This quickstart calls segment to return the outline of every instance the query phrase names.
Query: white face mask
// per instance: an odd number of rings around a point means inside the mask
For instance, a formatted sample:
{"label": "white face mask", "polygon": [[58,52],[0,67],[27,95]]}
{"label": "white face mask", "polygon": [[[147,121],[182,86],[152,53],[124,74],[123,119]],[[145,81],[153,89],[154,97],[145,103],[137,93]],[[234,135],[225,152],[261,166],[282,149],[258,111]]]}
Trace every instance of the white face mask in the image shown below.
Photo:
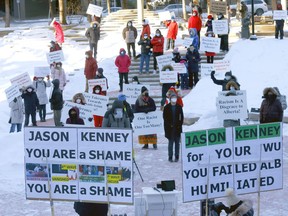
{"label": "white face mask", "polygon": [[148,37],[149,36],[144,36],[144,39],[147,39]]}
{"label": "white face mask", "polygon": [[95,90],[95,93],[98,93],[96,94],[100,93],[100,90]]}
{"label": "white face mask", "polygon": [[85,55],[87,59],[88,57],[89,59],[89,55]]}
{"label": "white face mask", "polygon": [[159,37],[160,35],[160,33],[156,33],[156,36]]}
{"label": "white face mask", "polygon": [[230,90],[235,90],[235,88],[236,87],[232,86],[231,85]]}
{"label": "white face mask", "polygon": [[230,80],[231,78],[231,76],[225,76],[226,81],[227,80]]}
{"label": "white face mask", "polygon": [[131,26],[133,25],[130,23],[128,23],[129,28]]}
{"label": "white face mask", "polygon": [[117,118],[122,118],[123,116],[123,112],[122,108],[116,108],[114,113],[114,117]]}
{"label": "white face mask", "polygon": [[177,98],[173,97],[172,99],[171,97],[171,102],[175,104],[177,102]]}
{"label": "white face mask", "polygon": [[32,90],[33,89],[29,88],[28,87],[27,92],[32,92]]}
{"label": "white face mask", "polygon": [[133,81],[132,84],[138,84],[137,81]]}
{"label": "white face mask", "polygon": [[193,13],[193,16],[196,16],[196,13]]}
{"label": "white face mask", "polygon": [[43,78],[38,78],[38,81],[41,81],[39,82],[43,81]]}
{"label": "white face mask", "polygon": [[77,98],[79,99],[76,99],[76,103],[79,104],[81,103],[81,99]]}

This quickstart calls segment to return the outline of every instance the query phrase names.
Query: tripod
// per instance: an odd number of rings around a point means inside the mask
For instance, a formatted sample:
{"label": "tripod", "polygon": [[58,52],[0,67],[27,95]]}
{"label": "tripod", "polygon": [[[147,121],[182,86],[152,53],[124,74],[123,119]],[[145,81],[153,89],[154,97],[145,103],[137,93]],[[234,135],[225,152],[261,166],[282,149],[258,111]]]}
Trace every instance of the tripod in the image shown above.
{"label": "tripod", "polygon": [[133,163],[134,163],[139,174],[142,181],[143,182],[144,182],[143,178],[141,174],[137,164],[133,156]]}

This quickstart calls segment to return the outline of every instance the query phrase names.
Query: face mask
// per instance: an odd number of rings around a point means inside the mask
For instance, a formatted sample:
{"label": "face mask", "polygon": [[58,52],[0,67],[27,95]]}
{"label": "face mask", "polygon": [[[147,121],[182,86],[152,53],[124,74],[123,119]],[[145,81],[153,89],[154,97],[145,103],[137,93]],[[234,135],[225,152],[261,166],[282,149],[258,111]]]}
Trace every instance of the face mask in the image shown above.
{"label": "face mask", "polygon": [[86,58],[89,58],[89,55],[85,55]]}
{"label": "face mask", "polygon": [[129,28],[131,26],[133,25],[130,23],[128,23]]}
{"label": "face mask", "polygon": [[193,16],[196,16],[196,13],[193,13]]}
{"label": "face mask", "polygon": [[208,37],[212,37],[212,34],[208,34]]}
{"label": "face mask", "polygon": [[156,36],[159,37],[160,35],[160,33],[156,33]]}
{"label": "face mask", "polygon": [[189,49],[192,53],[193,52],[195,48],[194,47],[190,47]]}
{"label": "face mask", "polygon": [[120,55],[124,56],[122,55],[125,55],[125,52],[123,51],[121,51],[120,54]]}
{"label": "face mask", "polygon": [[114,117],[117,118],[122,118],[123,116],[123,112],[122,108],[116,108],[114,113]]}
{"label": "face mask", "polygon": [[94,23],[93,28],[97,28],[97,25],[95,24]]}
{"label": "face mask", "polygon": [[132,84],[138,84],[137,81],[133,81]]}
{"label": "face mask", "polygon": [[178,98],[173,97],[172,99],[171,97],[171,102],[174,103],[176,103],[177,99]]}
{"label": "face mask", "polygon": [[42,78],[38,78],[38,82],[39,80],[40,82],[44,80]]}
{"label": "face mask", "polygon": [[235,90],[235,87],[231,86],[230,89],[231,90]]}
{"label": "face mask", "polygon": [[32,88],[28,88],[27,91],[28,92],[32,92]]}
{"label": "face mask", "polygon": [[100,93],[100,90],[98,89],[96,90],[95,91],[96,94]]}
{"label": "face mask", "polygon": [[76,103],[79,104],[81,103],[81,99],[77,98],[79,99],[76,99]]}
{"label": "face mask", "polygon": [[148,37],[149,36],[144,36],[144,39],[147,39]]}
{"label": "face mask", "polygon": [[225,76],[226,81],[227,80],[230,80],[231,78],[231,76]]}
{"label": "face mask", "polygon": [[221,19],[223,17],[220,15],[219,14],[218,19]]}
{"label": "face mask", "polygon": [[57,63],[56,67],[59,68],[62,66],[58,64]]}
{"label": "face mask", "polygon": [[149,93],[147,91],[144,95],[144,96],[149,97]]}

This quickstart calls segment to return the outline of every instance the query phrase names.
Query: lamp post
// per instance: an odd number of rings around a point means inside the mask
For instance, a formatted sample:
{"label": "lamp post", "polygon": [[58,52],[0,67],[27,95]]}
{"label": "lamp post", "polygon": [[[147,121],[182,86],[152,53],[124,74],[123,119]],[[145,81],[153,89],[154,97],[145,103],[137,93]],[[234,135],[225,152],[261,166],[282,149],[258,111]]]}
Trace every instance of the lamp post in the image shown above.
{"label": "lamp post", "polygon": [[254,27],[255,23],[254,18],[254,0],[251,0],[251,6],[252,20],[252,33],[250,37],[250,40],[257,40],[257,36],[255,35],[255,31]]}

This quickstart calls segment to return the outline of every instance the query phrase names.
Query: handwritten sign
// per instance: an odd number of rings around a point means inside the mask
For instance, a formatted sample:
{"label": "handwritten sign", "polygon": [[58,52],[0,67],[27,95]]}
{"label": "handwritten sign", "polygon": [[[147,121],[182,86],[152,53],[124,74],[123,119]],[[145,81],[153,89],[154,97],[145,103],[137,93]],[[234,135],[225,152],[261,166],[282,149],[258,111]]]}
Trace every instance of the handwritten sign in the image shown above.
{"label": "handwritten sign", "polygon": [[99,79],[94,79],[88,80],[89,91],[90,89],[92,93],[93,86],[94,87],[98,85],[101,86],[102,90],[102,91],[106,91],[107,89],[107,82],[106,78],[103,78]]}
{"label": "handwritten sign", "polygon": [[213,72],[214,68],[213,64],[203,63],[201,63],[201,78],[204,77],[210,76],[212,70]]}
{"label": "handwritten sign", "polygon": [[9,103],[15,99],[13,98],[15,98],[21,95],[21,91],[20,93],[19,89],[17,85],[13,85],[11,86],[5,90],[6,97],[8,102]]}
{"label": "handwritten sign", "polygon": [[185,37],[183,41],[183,46],[186,47],[190,47],[190,46],[193,42],[193,38],[187,37]]}
{"label": "handwritten sign", "polygon": [[186,74],[187,72],[187,71],[186,67],[184,63],[173,63],[171,64],[175,72],[179,74]]}
{"label": "handwritten sign", "polygon": [[273,20],[286,20],[287,16],[287,10],[274,10],[273,13]]}
{"label": "handwritten sign", "polygon": [[50,52],[46,54],[48,64],[51,64],[55,62],[58,63],[56,62],[60,62],[64,61],[64,58],[63,51],[61,50],[58,51]]}
{"label": "handwritten sign", "polygon": [[83,94],[86,100],[86,105],[93,107],[93,115],[102,116],[104,116],[106,111],[107,111],[107,105],[109,101],[109,97],[107,96],[100,95],[88,93],[84,92]]}
{"label": "handwritten sign", "polygon": [[37,77],[45,77],[50,74],[50,67],[46,66],[48,67],[34,67],[34,75]]}
{"label": "handwritten sign", "polygon": [[228,60],[215,60],[214,63],[213,62],[215,72],[224,73],[228,71],[230,71],[230,61]]}
{"label": "handwritten sign", "polygon": [[200,40],[200,50],[203,51],[218,53],[220,52],[220,44],[221,40],[220,38],[206,37],[201,37]]}
{"label": "handwritten sign", "polygon": [[212,22],[213,30],[214,34],[228,34],[228,20],[212,20]]}
{"label": "handwritten sign", "polygon": [[11,79],[10,80],[11,84],[14,85],[18,86],[19,90],[20,89],[24,87],[28,87],[26,86],[32,85],[32,82],[30,77],[28,73],[29,72],[24,72],[26,73],[23,73]]}
{"label": "handwritten sign", "polygon": [[123,93],[126,97],[126,101],[131,104],[135,104],[136,101],[139,96],[140,94],[141,96],[141,89],[144,85],[148,90],[150,93],[150,85],[136,84],[124,84],[123,87]]}
{"label": "handwritten sign", "polygon": [[211,9],[210,13],[217,14],[219,13],[226,14],[227,6],[227,2],[215,1],[211,1]]}
{"label": "handwritten sign", "polygon": [[102,13],[103,9],[104,8],[90,3],[87,9],[87,12],[86,13],[93,16],[94,15],[98,17],[100,17]]}

